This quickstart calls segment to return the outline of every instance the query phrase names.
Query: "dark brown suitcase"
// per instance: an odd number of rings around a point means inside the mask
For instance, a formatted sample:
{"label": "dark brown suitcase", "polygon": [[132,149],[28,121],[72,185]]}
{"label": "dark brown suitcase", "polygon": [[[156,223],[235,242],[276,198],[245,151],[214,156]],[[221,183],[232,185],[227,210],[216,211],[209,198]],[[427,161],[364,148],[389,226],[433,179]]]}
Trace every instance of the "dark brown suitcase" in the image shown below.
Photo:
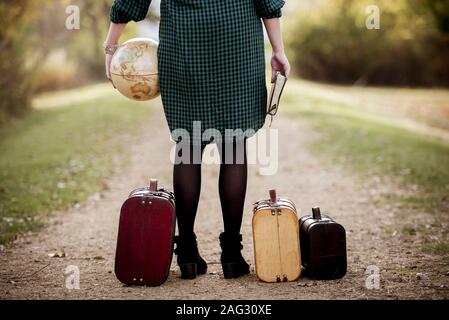
{"label": "dark brown suitcase", "polygon": [[121,209],[115,264],[115,274],[122,283],[129,285],[152,286],[159,286],[167,280],[172,259],[176,218],[175,211],[175,201],[173,193],[164,189],[158,189],[156,180],[151,180],[150,187],[137,189],[133,191],[123,205]]}
{"label": "dark brown suitcase", "polygon": [[347,268],[346,237],[346,233],[344,227],[326,215],[321,216],[320,208],[314,208],[312,215],[305,216],[300,219],[300,236],[301,254],[304,271],[304,275],[311,278],[327,280],[341,278],[346,274]]}

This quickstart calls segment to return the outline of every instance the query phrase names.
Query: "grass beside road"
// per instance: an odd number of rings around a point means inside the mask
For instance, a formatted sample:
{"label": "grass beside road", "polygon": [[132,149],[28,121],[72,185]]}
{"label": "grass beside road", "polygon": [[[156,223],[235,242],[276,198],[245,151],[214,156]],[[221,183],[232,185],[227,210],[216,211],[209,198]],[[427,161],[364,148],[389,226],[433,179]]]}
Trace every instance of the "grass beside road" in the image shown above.
{"label": "grass beside road", "polygon": [[77,94],[63,92],[42,96],[36,100],[37,108],[23,119],[14,120],[0,130],[0,243],[5,244],[12,240],[17,234],[41,227],[49,215],[56,210],[62,210],[86,200],[91,193],[102,188],[107,188],[103,181],[118,165],[123,165],[126,161],[126,147],[121,139],[122,135],[136,133],[144,124],[150,115],[148,104],[134,102],[121,97],[104,85],[80,89]]}
{"label": "grass beside road", "polygon": [[[363,108],[357,109],[343,103],[308,92],[300,82],[292,80],[288,85],[283,106],[290,112],[297,114],[311,124],[314,129],[321,133],[321,138],[311,146],[312,150],[321,155],[325,161],[338,162],[345,165],[350,170],[354,169],[363,176],[389,176],[397,186],[398,193],[385,195],[385,201],[392,201],[406,208],[416,209],[428,213],[432,220],[427,229],[420,225],[404,227],[415,236],[420,236],[425,239],[423,247],[426,251],[445,255],[449,254],[448,230],[449,218],[449,142],[438,138],[409,130],[395,124],[393,119],[368,112]],[[390,93],[395,93],[393,88]],[[389,94],[385,91],[381,94]]]}

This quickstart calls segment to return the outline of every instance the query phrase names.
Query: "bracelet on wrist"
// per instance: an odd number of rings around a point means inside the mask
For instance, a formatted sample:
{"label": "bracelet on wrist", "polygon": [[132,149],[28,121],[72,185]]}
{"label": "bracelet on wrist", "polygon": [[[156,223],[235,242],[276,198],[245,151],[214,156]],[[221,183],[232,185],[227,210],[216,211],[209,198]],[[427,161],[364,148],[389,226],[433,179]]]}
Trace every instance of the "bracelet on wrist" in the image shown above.
{"label": "bracelet on wrist", "polygon": [[119,46],[119,44],[109,44],[105,43],[104,46],[105,55],[106,54],[113,55],[115,53]]}

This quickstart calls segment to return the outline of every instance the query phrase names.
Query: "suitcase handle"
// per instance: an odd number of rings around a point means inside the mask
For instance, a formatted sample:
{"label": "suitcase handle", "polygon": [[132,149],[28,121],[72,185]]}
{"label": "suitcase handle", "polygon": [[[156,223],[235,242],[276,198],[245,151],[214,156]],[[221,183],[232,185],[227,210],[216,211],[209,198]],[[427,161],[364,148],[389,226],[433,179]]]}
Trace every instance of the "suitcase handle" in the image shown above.
{"label": "suitcase handle", "polygon": [[150,191],[152,192],[156,192],[158,187],[158,180],[154,179],[150,179]]}
{"label": "suitcase handle", "polygon": [[321,215],[321,211],[319,207],[316,207],[312,209],[313,217],[316,220],[320,220],[322,219]]}
{"label": "suitcase handle", "polygon": [[269,193],[270,197],[270,201],[273,203],[276,203],[277,201],[277,199],[276,190],[272,189],[274,190],[270,190]]}

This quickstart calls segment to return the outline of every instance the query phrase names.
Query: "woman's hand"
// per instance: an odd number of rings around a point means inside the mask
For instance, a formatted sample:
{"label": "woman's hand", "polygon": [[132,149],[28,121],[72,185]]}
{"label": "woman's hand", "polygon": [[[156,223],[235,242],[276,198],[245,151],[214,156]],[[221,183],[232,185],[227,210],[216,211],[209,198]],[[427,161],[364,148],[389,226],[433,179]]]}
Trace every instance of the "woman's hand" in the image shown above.
{"label": "woman's hand", "polygon": [[272,45],[273,53],[271,61],[272,73],[271,81],[274,82],[276,77],[277,72],[279,72],[288,78],[291,70],[290,64],[285,54],[283,41],[282,37],[280,19],[278,18],[265,18],[263,20],[271,45]]}
{"label": "woman's hand", "polygon": [[273,52],[271,63],[272,73],[271,82],[274,82],[276,77],[277,72],[279,72],[283,75],[288,78],[291,70],[291,67],[287,57],[284,51],[280,51],[282,52]]}
{"label": "woman's hand", "polygon": [[116,87],[111,77],[111,72],[110,68],[112,59],[113,58],[113,54],[110,54],[106,53],[105,58],[105,70],[106,76],[109,80],[114,88],[116,89]]}
{"label": "woman's hand", "polygon": [[110,68],[113,55],[109,54],[106,54],[105,57],[105,70],[106,76],[110,81],[111,79],[111,75]]}

